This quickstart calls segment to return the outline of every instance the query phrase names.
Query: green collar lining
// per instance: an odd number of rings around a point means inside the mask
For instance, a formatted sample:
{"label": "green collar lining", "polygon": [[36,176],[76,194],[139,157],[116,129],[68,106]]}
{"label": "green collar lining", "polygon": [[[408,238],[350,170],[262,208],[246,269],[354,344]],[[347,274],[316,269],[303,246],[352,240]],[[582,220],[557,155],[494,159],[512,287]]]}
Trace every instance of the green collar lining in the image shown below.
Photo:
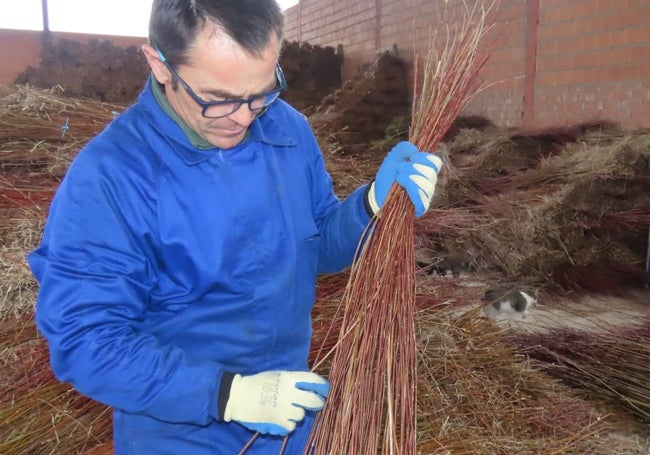
{"label": "green collar lining", "polygon": [[153,93],[156,100],[165,113],[171,117],[179,126],[183,131],[192,145],[196,148],[201,150],[214,149],[214,145],[210,143],[200,136],[193,130],[187,124],[174,110],[171,106],[162,90],[161,85],[157,82],[152,73],[151,78],[151,84]]}

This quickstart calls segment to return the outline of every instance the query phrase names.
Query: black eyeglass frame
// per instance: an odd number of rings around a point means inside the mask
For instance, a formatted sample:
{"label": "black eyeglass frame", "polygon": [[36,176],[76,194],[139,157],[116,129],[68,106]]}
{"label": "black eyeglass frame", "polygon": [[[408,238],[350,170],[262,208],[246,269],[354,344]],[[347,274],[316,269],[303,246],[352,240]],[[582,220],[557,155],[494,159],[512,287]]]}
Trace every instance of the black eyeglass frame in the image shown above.
{"label": "black eyeglass frame", "polygon": [[[160,50],[156,50],[161,61],[178,81],[187,93],[202,109],[202,116],[206,118],[221,118],[226,117],[234,113],[244,104],[248,104],[250,111],[258,113],[262,111],[275,102],[283,91],[287,89],[286,79],[279,63],[275,64],[275,73],[278,84],[278,87],[266,93],[246,98],[236,98],[217,101],[206,101],[199,97],[170,64]],[[206,115],[206,111],[214,106],[226,106],[231,104],[234,108],[226,114],[215,116],[210,116]],[[253,107],[252,103],[264,99],[262,107]]]}

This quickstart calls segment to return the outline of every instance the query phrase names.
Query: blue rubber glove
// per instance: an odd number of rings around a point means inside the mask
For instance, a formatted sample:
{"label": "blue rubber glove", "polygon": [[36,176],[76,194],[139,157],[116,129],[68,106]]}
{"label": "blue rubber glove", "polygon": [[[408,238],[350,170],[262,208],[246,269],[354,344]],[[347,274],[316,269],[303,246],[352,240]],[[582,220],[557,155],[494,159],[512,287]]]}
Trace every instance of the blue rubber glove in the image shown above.
{"label": "blue rubber glove", "polygon": [[307,372],[277,371],[269,371],[247,376],[235,375],[230,389],[230,394],[224,413],[224,422],[235,421],[252,430],[264,434],[285,435],[294,430],[298,422],[304,419],[306,411],[318,411],[322,409],[330,387],[329,383],[318,374]]}
{"label": "blue rubber glove", "polygon": [[389,152],[379,168],[377,175],[368,192],[368,203],[374,214],[376,215],[384,203],[390,188],[395,181],[405,189],[415,208],[415,217],[421,217],[428,209],[434,193],[438,174],[442,166],[442,160],[437,156],[431,153],[419,151],[415,145],[407,141],[399,143]]}

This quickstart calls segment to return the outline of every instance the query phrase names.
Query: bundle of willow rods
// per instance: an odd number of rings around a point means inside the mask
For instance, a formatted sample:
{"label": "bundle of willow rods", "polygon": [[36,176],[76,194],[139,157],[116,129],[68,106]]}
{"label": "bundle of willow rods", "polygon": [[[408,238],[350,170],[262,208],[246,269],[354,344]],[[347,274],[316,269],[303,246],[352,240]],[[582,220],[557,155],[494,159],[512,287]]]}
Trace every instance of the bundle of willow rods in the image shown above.
{"label": "bundle of willow rods", "polygon": [[[332,387],[326,406],[317,419],[307,447],[308,454],[375,454],[379,453],[414,454],[416,449],[417,358],[415,336],[414,214],[412,205],[404,191],[394,184],[379,215],[370,228],[369,236],[352,268],[342,304],[344,315],[329,377]],[[473,7],[466,7],[463,24],[460,28],[442,35],[433,34],[426,62],[422,92],[414,103],[410,139],[420,150],[434,150],[454,120],[480,88],[475,79],[487,60],[488,53],[480,54],[480,44],[492,26],[488,19],[495,6],[495,1],[486,6],[477,1]]]}
{"label": "bundle of willow rods", "polygon": [[[400,211],[390,205],[401,201],[393,196],[387,203],[372,243],[377,249],[375,254],[383,253],[387,262],[366,256],[373,252],[367,248],[363,250],[357,264],[366,263],[366,267],[353,267],[344,298],[345,304],[341,341],[336,349],[330,375],[332,389],[327,409],[319,417],[318,428],[323,428],[328,437],[326,453],[378,453],[381,446],[386,453],[397,450],[415,453],[416,356],[414,330],[414,261],[413,242],[413,216],[403,218]],[[396,225],[393,231],[402,241],[396,242],[384,235],[379,227],[383,223]],[[316,432],[312,445],[318,453],[326,447]],[[347,428],[331,428],[342,425]]]}

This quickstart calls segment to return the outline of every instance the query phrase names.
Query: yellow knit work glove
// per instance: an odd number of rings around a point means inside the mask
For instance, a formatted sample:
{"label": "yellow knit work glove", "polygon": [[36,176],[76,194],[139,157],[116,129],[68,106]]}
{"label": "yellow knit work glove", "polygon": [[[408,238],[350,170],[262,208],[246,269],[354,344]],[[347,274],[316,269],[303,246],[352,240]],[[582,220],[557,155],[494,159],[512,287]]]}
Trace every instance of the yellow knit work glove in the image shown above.
{"label": "yellow knit work glove", "polygon": [[247,376],[235,375],[232,381],[229,398],[224,413],[224,422],[235,421],[250,429],[264,434],[285,435],[294,430],[297,423],[304,419],[306,411],[319,411],[324,407],[325,398],[329,392],[329,383],[318,374],[307,372],[277,371],[269,371]]}

